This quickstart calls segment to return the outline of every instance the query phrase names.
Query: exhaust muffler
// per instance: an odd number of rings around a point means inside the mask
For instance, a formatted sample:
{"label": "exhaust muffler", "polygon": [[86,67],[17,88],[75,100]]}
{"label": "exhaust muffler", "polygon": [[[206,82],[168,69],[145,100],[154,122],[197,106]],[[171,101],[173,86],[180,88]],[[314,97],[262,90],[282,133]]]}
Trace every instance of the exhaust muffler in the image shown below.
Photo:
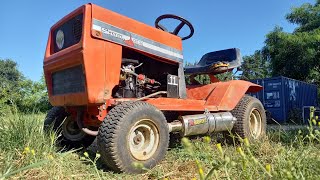
{"label": "exhaust muffler", "polygon": [[180,116],[178,120],[168,123],[170,133],[171,132],[180,132],[181,136],[187,136],[205,134],[215,132],[219,132],[231,130],[233,128],[235,121],[236,123],[236,118],[229,112],[221,112],[217,113],[208,113],[193,115]]}

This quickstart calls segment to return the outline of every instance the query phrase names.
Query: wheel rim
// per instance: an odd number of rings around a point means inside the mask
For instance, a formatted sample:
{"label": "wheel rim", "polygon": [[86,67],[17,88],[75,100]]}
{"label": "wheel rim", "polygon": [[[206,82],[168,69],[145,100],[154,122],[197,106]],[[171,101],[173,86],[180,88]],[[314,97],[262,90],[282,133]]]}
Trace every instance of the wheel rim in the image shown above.
{"label": "wheel rim", "polygon": [[63,123],[62,128],[62,132],[63,136],[69,140],[74,141],[78,141],[82,140],[85,136],[86,134],[80,129],[79,128],[76,122],[76,121],[73,120],[71,116],[68,117],[67,116]]}
{"label": "wheel rim", "polygon": [[160,139],[158,130],[155,124],[149,119],[142,119],[137,122],[134,125],[131,129],[129,133],[128,139],[130,152],[133,157],[138,160],[143,161],[148,159],[152,157],[155,153],[159,145],[159,139]]}
{"label": "wheel rim", "polygon": [[259,113],[258,109],[254,108],[254,110],[253,108],[250,114],[249,127],[251,136],[255,139],[257,139],[261,134],[262,128],[261,130],[262,118],[260,112]]}

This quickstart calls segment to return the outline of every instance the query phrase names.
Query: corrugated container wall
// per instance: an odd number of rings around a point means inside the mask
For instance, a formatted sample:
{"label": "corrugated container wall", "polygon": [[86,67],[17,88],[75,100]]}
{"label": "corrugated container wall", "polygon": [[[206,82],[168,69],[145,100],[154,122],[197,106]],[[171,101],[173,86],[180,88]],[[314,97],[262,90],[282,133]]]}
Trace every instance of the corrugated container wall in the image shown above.
{"label": "corrugated container wall", "polygon": [[317,86],[315,85],[296,80],[281,76],[279,77],[269,78],[263,79],[251,80],[251,82],[258,84],[264,87],[260,92],[256,93],[249,94],[259,99],[264,105],[265,109],[271,113],[271,117],[280,123],[285,123],[291,110],[296,109],[302,110],[303,106],[317,106]]}

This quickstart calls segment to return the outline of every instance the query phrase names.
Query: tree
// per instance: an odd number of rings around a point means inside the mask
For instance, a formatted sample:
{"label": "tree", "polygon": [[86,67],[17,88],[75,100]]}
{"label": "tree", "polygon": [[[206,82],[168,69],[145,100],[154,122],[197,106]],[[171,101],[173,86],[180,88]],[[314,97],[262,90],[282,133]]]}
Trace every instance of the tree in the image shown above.
{"label": "tree", "polygon": [[215,75],[215,77],[219,79],[219,80],[224,82],[225,81],[234,80],[232,79],[237,79],[236,74],[235,76],[234,71],[231,71],[227,72]]}
{"label": "tree", "polygon": [[266,36],[265,46],[263,50],[266,59],[270,62],[273,76],[281,75],[300,80],[320,84],[320,75],[319,77],[320,64],[320,0],[319,0],[313,5],[308,3],[304,4],[300,7],[294,8],[292,10],[285,18],[290,22],[298,25],[298,26],[293,33],[284,32],[281,27],[277,27]]}
{"label": "tree", "polygon": [[22,74],[18,71],[17,67],[17,63],[13,61],[8,59],[4,60],[0,59],[0,83],[1,81],[0,90],[0,110],[5,111],[7,111],[12,106],[16,105],[17,103],[21,98],[21,94],[19,92],[20,88],[20,82],[21,82],[23,78]]}
{"label": "tree", "polygon": [[[196,84],[201,84],[205,85],[206,84],[210,84],[210,78],[208,74],[199,74],[193,77],[196,82]],[[234,72],[226,72],[224,73],[215,75],[215,77],[219,79],[221,81],[226,81],[231,80],[235,77],[233,73]],[[187,84],[192,84],[191,82],[190,75],[185,75],[185,79]],[[187,62],[185,63],[185,67],[188,66],[193,66],[198,64],[198,62],[196,61],[193,63]]]}
{"label": "tree", "polygon": [[264,57],[261,51],[257,50],[253,55],[243,57],[243,62],[241,66],[241,69],[242,73],[239,77],[240,79],[247,80],[258,79],[270,77],[271,73],[270,72],[270,68],[269,63]]}
{"label": "tree", "polygon": [[11,110],[17,110],[25,112],[40,111],[46,111],[50,106],[48,99],[44,78],[42,77],[41,81],[37,82],[32,81],[24,77],[22,73],[17,69],[17,63],[12,60],[8,59],[4,60],[0,59],[0,83],[1,81],[0,89],[0,114],[7,113]]}
{"label": "tree", "polygon": [[28,79],[26,79],[20,83],[22,88],[21,87],[20,93],[23,94],[22,96],[23,101],[18,104],[20,110],[26,112],[30,112],[37,111],[44,112],[51,108],[48,98],[46,85],[44,80],[44,76],[43,75],[40,81],[32,81]]}
{"label": "tree", "polygon": [[291,13],[289,13],[286,17],[286,19],[290,22],[294,24],[297,24],[298,26],[295,30],[295,32],[309,32],[318,29],[320,26],[320,13],[319,15],[320,9],[320,0],[317,0],[314,6],[309,3],[306,3],[299,7],[293,8]]}
{"label": "tree", "polygon": [[281,27],[277,27],[266,36],[265,45],[262,50],[266,59],[270,64],[272,72],[272,76],[277,76],[281,75],[315,84],[318,85],[318,93],[320,96],[320,23],[320,0],[317,0],[315,4],[306,3],[299,7],[293,8],[291,12],[286,15],[286,19],[290,22],[297,25],[297,28],[291,33],[284,32]]}

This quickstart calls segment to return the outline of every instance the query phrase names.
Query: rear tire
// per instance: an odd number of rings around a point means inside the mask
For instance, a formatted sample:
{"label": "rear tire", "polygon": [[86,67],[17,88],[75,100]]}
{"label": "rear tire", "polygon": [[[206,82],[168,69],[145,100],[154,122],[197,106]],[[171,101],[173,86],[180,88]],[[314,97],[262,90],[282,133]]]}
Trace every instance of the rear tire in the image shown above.
{"label": "rear tire", "polygon": [[261,102],[256,98],[246,95],[245,95],[231,112],[237,119],[237,120],[232,130],[232,134],[236,136],[240,136],[241,138],[256,139],[260,139],[266,135],[266,114],[263,106]]}
{"label": "rear tire", "polygon": [[71,118],[68,113],[67,113],[63,107],[52,107],[54,108],[50,109],[45,119],[44,124],[44,132],[48,133],[51,129],[52,130],[58,135],[57,142],[58,146],[59,146],[67,150],[84,147],[85,148],[92,144],[95,138],[94,136],[91,136],[84,133],[77,125],[75,120]]}
{"label": "rear tire", "polygon": [[165,156],[168,147],[169,139],[169,132],[167,123],[165,117],[162,112],[153,106],[145,102],[141,102],[124,102],[111,109],[104,120],[99,129],[98,142],[99,151],[103,160],[109,168],[117,172],[136,173],[140,173],[144,172],[145,168],[150,169],[159,163]]}

